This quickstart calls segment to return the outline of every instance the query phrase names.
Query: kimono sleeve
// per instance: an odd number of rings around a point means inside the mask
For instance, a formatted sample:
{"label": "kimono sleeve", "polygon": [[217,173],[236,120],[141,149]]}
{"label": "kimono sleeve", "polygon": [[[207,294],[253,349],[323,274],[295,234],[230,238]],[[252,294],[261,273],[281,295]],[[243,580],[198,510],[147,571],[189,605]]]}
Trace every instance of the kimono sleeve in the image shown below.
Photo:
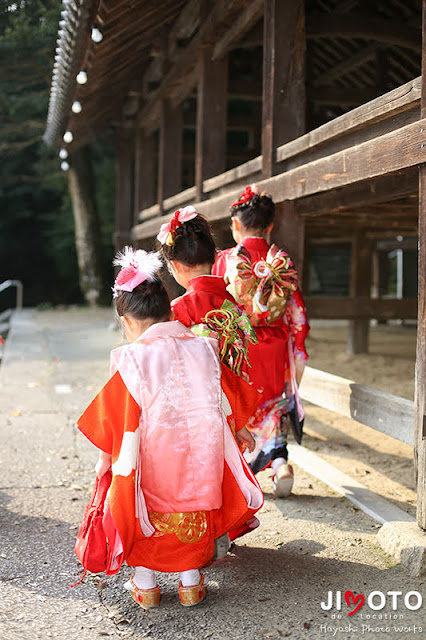
{"label": "kimono sleeve", "polygon": [[291,296],[289,300],[286,312],[286,318],[293,341],[295,358],[299,358],[305,361],[309,358],[305,348],[305,341],[309,332],[310,328],[307,317],[306,307],[301,293],[298,288]]}
{"label": "kimono sleeve", "polygon": [[189,307],[189,301],[185,295],[179,297],[172,301],[171,306],[174,313],[174,319],[182,323],[184,326],[189,327],[194,323],[194,319],[190,312]]}
{"label": "kimono sleeve", "polygon": [[84,412],[77,422],[78,429],[97,447],[107,453],[112,454],[114,460],[118,455],[124,431],[135,431],[139,423],[140,408],[130,393],[117,370],[112,376]]}
{"label": "kimono sleeve", "polygon": [[217,254],[216,260],[212,267],[211,273],[214,275],[224,277],[226,271],[227,265],[227,255],[223,250]]}
{"label": "kimono sleeve", "polygon": [[221,367],[222,374],[221,379],[222,388],[231,406],[233,416],[235,420],[235,429],[238,431],[243,428],[262,401],[262,394],[252,385],[245,381],[225,365],[222,362]]}

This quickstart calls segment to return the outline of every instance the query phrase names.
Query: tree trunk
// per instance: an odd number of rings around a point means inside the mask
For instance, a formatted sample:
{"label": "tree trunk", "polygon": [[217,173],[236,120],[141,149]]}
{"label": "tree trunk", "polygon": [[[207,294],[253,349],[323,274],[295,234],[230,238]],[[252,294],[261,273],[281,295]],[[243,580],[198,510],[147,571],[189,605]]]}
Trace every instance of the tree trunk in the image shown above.
{"label": "tree trunk", "polygon": [[98,215],[95,196],[93,167],[90,147],[86,146],[72,153],[68,175],[68,181],[73,210],[75,231],[75,239],[79,270],[79,279],[82,292],[90,306],[95,306],[101,294],[102,286],[102,266],[100,232]]}

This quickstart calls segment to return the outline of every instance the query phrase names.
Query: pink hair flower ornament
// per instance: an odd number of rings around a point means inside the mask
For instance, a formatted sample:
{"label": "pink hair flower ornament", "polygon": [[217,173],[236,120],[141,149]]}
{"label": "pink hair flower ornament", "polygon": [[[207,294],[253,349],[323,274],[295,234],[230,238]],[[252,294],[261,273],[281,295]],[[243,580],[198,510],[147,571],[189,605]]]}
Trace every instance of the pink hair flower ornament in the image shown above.
{"label": "pink hair flower ornament", "polygon": [[113,262],[115,266],[122,267],[116,277],[113,289],[113,296],[115,299],[120,291],[132,292],[138,285],[147,280],[153,281],[157,273],[162,266],[162,262],[159,253],[149,252],[140,249],[135,251],[132,247],[126,246],[122,252],[118,252]]}
{"label": "pink hair flower ornament", "polygon": [[162,245],[173,246],[176,230],[184,223],[194,218],[198,215],[193,205],[177,210],[173,215],[169,223],[166,223],[161,226],[160,231],[157,236],[157,238]]}

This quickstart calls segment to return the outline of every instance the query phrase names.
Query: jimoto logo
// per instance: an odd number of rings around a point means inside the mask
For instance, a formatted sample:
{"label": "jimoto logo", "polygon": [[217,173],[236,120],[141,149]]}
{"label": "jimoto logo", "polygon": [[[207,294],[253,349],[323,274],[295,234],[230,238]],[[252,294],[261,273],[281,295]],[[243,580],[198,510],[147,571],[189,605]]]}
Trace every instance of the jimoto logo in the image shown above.
{"label": "jimoto logo", "polygon": [[377,590],[371,592],[366,596],[360,593],[355,593],[350,590],[343,591],[328,591],[326,600],[321,603],[321,609],[325,611],[329,611],[333,608],[341,612],[343,603],[348,607],[347,615],[352,616],[357,612],[366,604],[372,611],[380,611],[389,605],[393,611],[399,610],[404,607],[408,610],[415,611],[422,607],[422,595],[417,591],[410,591],[404,594],[402,591],[389,591],[385,593]]}

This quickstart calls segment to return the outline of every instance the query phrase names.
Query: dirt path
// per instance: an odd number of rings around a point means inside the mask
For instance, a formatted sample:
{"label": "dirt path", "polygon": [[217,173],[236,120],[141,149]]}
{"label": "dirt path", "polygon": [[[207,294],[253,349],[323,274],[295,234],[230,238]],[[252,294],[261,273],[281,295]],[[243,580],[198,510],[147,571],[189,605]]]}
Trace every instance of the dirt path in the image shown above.
{"label": "dirt path", "polygon": [[[412,447],[351,420],[312,405],[306,404],[306,413],[304,445],[369,488],[390,500],[414,516],[416,497]],[[347,328],[341,324],[327,325],[322,322],[314,323],[307,345],[310,357],[308,365],[411,400],[414,396],[414,374],[416,343],[416,329],[412,326],[390,325],[379,325],[371,328],[369,353],[352,356],[346,353]]]}

